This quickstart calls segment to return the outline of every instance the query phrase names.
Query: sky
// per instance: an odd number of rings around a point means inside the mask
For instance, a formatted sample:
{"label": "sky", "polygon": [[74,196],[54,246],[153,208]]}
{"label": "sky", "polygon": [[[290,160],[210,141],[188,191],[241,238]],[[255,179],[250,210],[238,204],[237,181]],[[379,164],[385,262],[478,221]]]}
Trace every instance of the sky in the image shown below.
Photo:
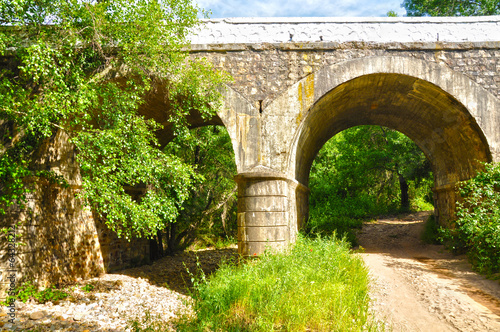
{"label": "sky", "polygon": [[212,11],[211,18],[246,17],[379,17],[386,16],[387,12],[392,10],[403,16],[406,12],[401,6],[402,0],[193,0],[202,8]]}

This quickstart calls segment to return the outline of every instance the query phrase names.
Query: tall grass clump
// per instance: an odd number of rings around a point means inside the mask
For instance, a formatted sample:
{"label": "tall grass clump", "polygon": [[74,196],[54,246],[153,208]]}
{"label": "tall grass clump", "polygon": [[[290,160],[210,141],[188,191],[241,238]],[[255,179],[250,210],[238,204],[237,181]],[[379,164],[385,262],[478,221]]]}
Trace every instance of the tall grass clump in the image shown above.
{"label": "tall grass clump", "polygon": [[363,331],[371,329],[368,311],[368,272],[361,258],[351,253],[345,241],[325,238],[310,239],[299,236],[298,242],[287,252],[267,253],[259,258],[239,265],[229,264],[224,266],[208,279],[203,276],[196,281],[194,292],[194,317],[182,317],[176,326],[179,331],[343,331]]}

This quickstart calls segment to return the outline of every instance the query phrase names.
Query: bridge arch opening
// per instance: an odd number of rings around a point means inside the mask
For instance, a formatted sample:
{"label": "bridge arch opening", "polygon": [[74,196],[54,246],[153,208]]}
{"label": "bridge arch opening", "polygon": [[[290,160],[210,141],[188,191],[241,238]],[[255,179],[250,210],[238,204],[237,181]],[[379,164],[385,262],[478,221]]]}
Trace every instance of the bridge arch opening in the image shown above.
{"label": "bridge arch opening", "polygon": [[196,109],[192,109],[185,117],[186,124],[192,134],[189,142],[176,136],[170,117],[173,111],[173,107],[166,97],[168,90],[163,86],[158,86],[155,90],[148,94],[143,105],[139,109],[140,114],[157,122],[163,126],[155,132],[161,148],[169,154],[174,155],[179,158],[185,163],[194,167],[194,171],[198,177],[196,187],[184,202],[175,223],[168,223],[164,230],[158,232],[155,238],[150,241],[151,258],[156,259],[168,254],[183,250],[194,244],[207,246],[232,239],[236,237],[236,216],[237,200],[236,195],[237,187],[234,177],[240,164],[237,153],[237,142],[235,138],[234,104],[243,105],[249,108],[242,97],[227,85],[221,92],[225,105],[215,114],[208,118]]}
{"label": "bridge arch opening", "polygon": [[[348,128],[363,125],[378,125],[394,129],[409,137],[424,153],[430,162],[434,177],[435,212],[440,223],[444,224],[453,217],[456,198],[454,188],[456,182],[470,178],[481,166],[481,162],[489,162],[492,158],[487,141],[482,131],[466,107],[451,95],[433,83],[409,75],[393,73],[372,73],[356,77],[338,85],[323,95],[312,105],[303,121],[295,143],[295,180],[308,187],[310,170],[314,159],[321,148],[331,137]],[[307,216],[308,193],[297,195],[298,217],[299,224]]]}
{"label": "bridge arch opening", "polygon": [[433,177],[429,161],[419,148],[405,135],[392,129],[380,126],[356,126],[345,130],[332,137],[320,150],[312,165],[309,181],[309,216],[305,231],[313,230],[321,234],[330,234],[335,230],[339,236],[346,236],[349,241],[356,243],[352,229],[361,227],[363,219],[419,211],[428,211],[433,209]]}

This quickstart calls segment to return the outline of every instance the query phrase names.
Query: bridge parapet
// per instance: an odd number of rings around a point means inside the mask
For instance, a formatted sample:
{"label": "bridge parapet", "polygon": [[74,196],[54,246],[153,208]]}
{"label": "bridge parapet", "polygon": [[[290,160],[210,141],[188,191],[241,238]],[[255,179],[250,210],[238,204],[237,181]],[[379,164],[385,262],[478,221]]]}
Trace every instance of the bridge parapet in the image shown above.
{"label": "bridge parapet", "polygon": [[498,36],[500,32],[500,16],[489,16],[485,17],[423,17],[351,18],[232,18],[212,20],[206,20],[203,28],[194,32],[191,40],[193,45],[227,44],[248,43],[252,44],[269,43],[312,42],[334,42],[338,43],[353,42],[387,43],[396,42],[400,43],[417,42],[421,43],[436,42],[450,42],[454,43],[498,41]]}

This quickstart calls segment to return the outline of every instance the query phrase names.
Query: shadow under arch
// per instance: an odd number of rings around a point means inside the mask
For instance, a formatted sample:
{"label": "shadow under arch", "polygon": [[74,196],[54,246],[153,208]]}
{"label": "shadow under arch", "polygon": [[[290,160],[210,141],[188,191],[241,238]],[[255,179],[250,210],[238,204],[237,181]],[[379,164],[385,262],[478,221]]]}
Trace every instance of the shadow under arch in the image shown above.
{"label": "shadow under arch", "polygon": [[[258,110],[247,100],[240,94],[230,87],[226,85],[220,89],[223,104],[221,109],[214,115],[208,119],[203,118],[200,112],[194,109],[185,117],[190,129],[210,125],[219,125],[225,127],[231,139],[236,165],[239,173],[241,170],[247,158],[252,157],[252,151],[244,150],[240,148],[241,142],[237,117],[242,114],[252,117],[258,115]],[[168,92],[165,87],[160,86],[148,94],[145,99],[145,103],[139,108],[139,113],[147,118],[152,118],[164,127],[156,132],[159,143],[162,147],[169,143],[174,137],[173,126],[169,119],[172,111],[172,107],[168,102],[167,96]]]}
{"label": "shadow under arch", "polygon": [[[259,111],[247,100],[243,96],[227,85],[225,85],[220,88],[222,107],[210,118],[203,117],[200,111],[196,109],[192,109],[186,116],[186,123],[189,129],[194,129],[206,126],[221,126],[226,129],[231,141],[231,146],[237,171],[240,172],[241,168],[244,163],[245,155],[251,152],[241,150],[241,133],[238,131],[243,131],[247,128],[241,128],[238,120],[246,116],[251,118],[259,114]],[[168,91],[166,87],[162,86],[156,86],[154,90],[148,93],[144,102],[139,109],[139,114],[149,119],[153,119],[163,127],[155,132],[160,147],[164,147],[175,138],[174,127],[170,120],[173,108],[168,99]],[[158,250],[156,243],[150,243],[151,252]],[[141,194],[145,190],[145,186],[140,188],[132,188]],[[161,255],[161,252],[156,252],[156,256]]]}
{"label": "shadow under arch", "polygon": [[[380,125],[400,131],[414,141],[425,154],[431,163],[435,179],[435,206],[440,222],[444,224],[454,217],[455,199],[454,187],[457,181],[468,179],[481,167],[480,162],[488,162],[493,160],[489,141],[496,143],[497,132],[490,132],[488,138],[476,119],[483,123],[486,111],[485,106],[491,104],[491,95],[462,75],[436,63],[430,64],[414,59],[389,59],[373,58],[352,61],[344,67],[337,65],[324,69],[315,75],[314,101],[307,111],[297,131],[290,156],[290,169],[299,183],[307,186],[312,163],[319,149],[334,135],[350,127],[361,125]],[[308,193],[297,195],[297,208],[303,215],[297,214],[299,224],[307,216]],[[441,82],[447,90],[462,94],[457,98],[436,84]],[[476,108],[472,111],[459,101],[460,97]],[[355,67],[350,73],[347,69]],[[500,109],[496,106],[493,111]]]}

